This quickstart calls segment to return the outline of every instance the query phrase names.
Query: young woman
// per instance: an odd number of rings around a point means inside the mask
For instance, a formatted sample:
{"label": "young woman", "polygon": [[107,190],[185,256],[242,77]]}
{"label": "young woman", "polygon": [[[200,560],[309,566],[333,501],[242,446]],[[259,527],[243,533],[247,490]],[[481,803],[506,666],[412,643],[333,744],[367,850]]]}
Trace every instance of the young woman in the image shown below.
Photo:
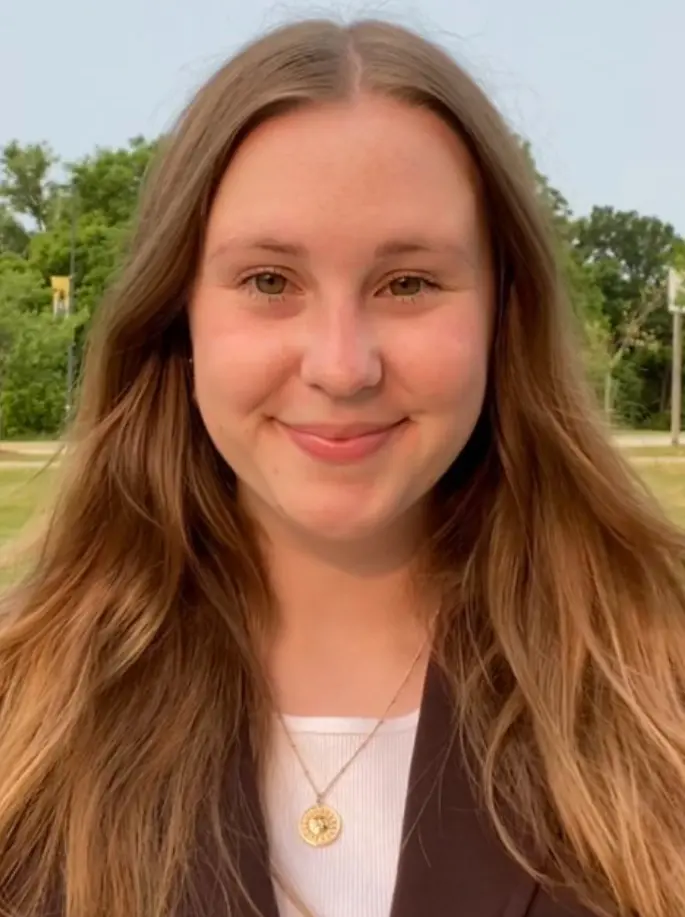
{"label": "young woman", "polygon": [[203,917],[310,914],[320,917],[553,917],[590,915],[680,917],[685,913],[685,602],[682,536],[665,522],[601,432],[580,380],[569,312],[524,157],[489,100],[444,52],[398,27],[369,21],[346,28],[318,20],[284,28],[244,50],[202,88],[168,138],[145,195],[133,248],[121,279],[98,314],[64,483],[34,569],[12,598],[0,639],[0,913],[17,917]]}

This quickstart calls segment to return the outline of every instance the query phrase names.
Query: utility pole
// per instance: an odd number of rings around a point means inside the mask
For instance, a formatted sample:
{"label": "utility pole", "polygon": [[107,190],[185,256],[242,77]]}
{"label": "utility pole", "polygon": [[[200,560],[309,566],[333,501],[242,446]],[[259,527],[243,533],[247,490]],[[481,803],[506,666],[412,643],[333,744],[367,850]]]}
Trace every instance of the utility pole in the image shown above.
{"label": "utility pole", "polygon": [[[75,311],[76,293],[76,239],[77,217],[76,190],[72,183],[70,259],[69,295],[67,301],[67,316]],[[68,346],[67,363],[67,373],[65,407],[66,418],[69,419],[72,411],[75,368],[75,344],[72,332]]]}
{"label": "utility pole", "polygon": [[672,359],[671,414],[671,437],[672,445],[676,446],[679,444],[681,419],[682,371],[682,312],[678,309],[672,309]]}
{"label": "utility pole", "polygon": [[679,295],[685,286],[682,275],[670,267],[668,272],[667,287],[667,296],[668,308],[672,315],[672,350],[671,387],[671,441],[674,446],[679,445],[681,430],[682,382],[682,361],[683,355],[682,338],[683,307],[678,301]]}

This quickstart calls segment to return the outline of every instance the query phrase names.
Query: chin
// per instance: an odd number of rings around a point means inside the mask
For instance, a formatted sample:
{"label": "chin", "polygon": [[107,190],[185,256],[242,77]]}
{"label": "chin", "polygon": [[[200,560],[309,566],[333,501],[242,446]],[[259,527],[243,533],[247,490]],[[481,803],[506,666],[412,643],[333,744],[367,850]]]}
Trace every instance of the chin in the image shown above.
{"label": "chin", "polygon": [[309,538],[327,542],[357,542],[366,540],[379,534],[391,525],[396,514],[388,510],[384,511],[379,508],[373,510],[368,505],[365,507],[348,500],[344,505],[292,505],[281,505],[281,514],[288,524]]}

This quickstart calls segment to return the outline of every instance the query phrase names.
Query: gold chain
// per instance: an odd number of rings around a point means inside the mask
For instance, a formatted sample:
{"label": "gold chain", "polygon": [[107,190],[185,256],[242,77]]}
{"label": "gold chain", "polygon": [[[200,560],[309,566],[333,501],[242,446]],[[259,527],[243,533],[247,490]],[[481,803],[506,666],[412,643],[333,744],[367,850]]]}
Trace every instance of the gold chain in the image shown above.
{"label": "gold chain", "polygon": [[425,639],[419,648],[402,680],[383,713],[372,729],[364,738],[352,755],[322,790],[318,789],[309,769],[287,727],[284,716],[279,711],[278,715],[287,740],[316,798],[316,805],[305,811],[300,827],[300,833],[303,839],[312,846],[326,846],[338,838],[341,828],[341,819],[337,812],[325,804],[326,798],[334,787],[373,739],[387,718],[414,670],[430,639],[432,631],[431,626]]}

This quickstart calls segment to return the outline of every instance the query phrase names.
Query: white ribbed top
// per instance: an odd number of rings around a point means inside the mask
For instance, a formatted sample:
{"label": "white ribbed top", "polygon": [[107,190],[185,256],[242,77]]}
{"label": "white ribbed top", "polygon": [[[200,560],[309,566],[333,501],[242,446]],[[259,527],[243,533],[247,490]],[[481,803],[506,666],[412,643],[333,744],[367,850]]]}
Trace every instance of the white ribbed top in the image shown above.
{"label": "white ribbed top", "polygon": [[[342,820],[342,834],[332,845],[322,848],[311,848],[299,837],[298,828],[301,816],[317,800],[278,721],[275,727],[274,753],[265,789],[264,803],[273,864],[315,917],[388,917],[395,884],[409,771],[418,721],[418,711],[406,716],[387,720],[332,790],[326,801],[338,811]],[[285,717],[286,725],[319,789],[323,788],[349,759],[377,721],[372,719]],[[300,912],[277,886],[277,896],[281,917],[299,917]]]}

